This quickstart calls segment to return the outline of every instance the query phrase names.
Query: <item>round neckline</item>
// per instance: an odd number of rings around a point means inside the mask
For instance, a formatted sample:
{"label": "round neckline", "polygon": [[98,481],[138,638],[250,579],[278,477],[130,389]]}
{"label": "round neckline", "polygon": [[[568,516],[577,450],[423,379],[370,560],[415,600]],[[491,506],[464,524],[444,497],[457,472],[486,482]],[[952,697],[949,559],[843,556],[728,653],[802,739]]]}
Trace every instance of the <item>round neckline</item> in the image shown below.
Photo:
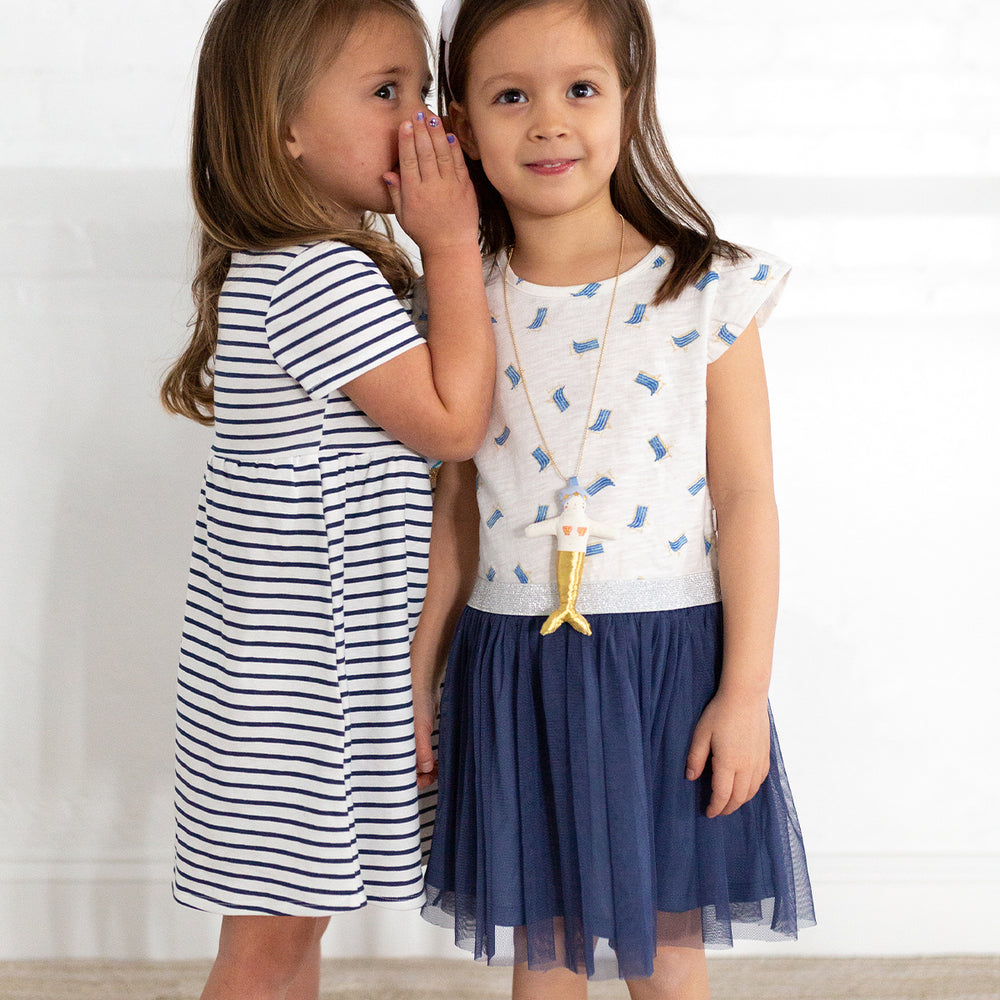
{"label": "round neckline", "polygon": [[[502,281],[505,275],[509,278],[509,288],[538,296],[557,296],[574,295],[589,283],[581,283],[559,286],[538,284],[519,278],[515,271],[507,265],[509,251],[505,249],[503,253],[503,259],[498,261]],[[622,271],[619,277],[619,286],[629,281],[640,273],[648,270],[651,263],[659,257],[670,254],[670,249],[660,245],[654,245],[646,255],[629,268]],[[602,286],[615,283],[613,275],[598,282],[590,282]]]}

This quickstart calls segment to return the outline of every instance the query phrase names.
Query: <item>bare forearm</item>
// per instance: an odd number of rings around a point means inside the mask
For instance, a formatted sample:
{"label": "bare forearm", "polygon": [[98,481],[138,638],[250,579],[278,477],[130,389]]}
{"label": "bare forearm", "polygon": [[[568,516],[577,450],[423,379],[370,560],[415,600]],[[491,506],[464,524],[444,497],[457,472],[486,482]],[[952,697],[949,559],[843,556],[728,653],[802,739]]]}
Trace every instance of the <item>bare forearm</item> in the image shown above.
{"label": "bare forearm", "polygon": [[424,254],[422,261],[428,301],[428,324],[427,343],[431,354],[434,386],[445,410],[467,424],[477,446],[485,433],[491,408],[495,360],[495,348],[490,315],[483,286],[482,267],[477,248],[474,254],[464,247],[456,247]]}
{"label": "bare forearm", "polygon": [[766,697],[770,680],[778,599],[779,554],[777,509],[771,491],[762,488],[757,491],[741,491],[715,500],[718,525],[718,552],[724,623],[724,662],[720,691],[758,699]]}
{"label": "bare forearm", "polygon": [[422,114],[399,125],[399,172],[385,174],[397,221],[420,249],[428,296],[428,349],[414,350],[360,377],[344,389],[359,406],[389,433],[421,453],[441,458],[466,459],[475,453],[485,434],[492,394],[495,347],[483,282],[478,233],[478,203],[460,144],[447,134],[436,115],[426,119]]}

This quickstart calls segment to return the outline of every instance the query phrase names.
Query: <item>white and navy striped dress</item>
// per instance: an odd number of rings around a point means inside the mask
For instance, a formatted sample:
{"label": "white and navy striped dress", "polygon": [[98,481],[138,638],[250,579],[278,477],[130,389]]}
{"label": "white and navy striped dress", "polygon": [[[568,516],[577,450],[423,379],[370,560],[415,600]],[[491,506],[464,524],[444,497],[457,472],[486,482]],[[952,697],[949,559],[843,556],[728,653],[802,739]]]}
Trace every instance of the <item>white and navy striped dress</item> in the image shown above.
{"label": "white and navy striped dress", "polygon": [[404,307],[368,256],[351,247],[329,241],[272,252],[235,254],[220,297],[215,380],[216,433],[199,506],[179,667],[174,895],[181,903],[216,913],[316,915],[377,903],[409,909],[422,903],[420,812],[416,787],[408,649],[425,591],[431,511],[427,461],[388,436],[337,388],[422,342]]}

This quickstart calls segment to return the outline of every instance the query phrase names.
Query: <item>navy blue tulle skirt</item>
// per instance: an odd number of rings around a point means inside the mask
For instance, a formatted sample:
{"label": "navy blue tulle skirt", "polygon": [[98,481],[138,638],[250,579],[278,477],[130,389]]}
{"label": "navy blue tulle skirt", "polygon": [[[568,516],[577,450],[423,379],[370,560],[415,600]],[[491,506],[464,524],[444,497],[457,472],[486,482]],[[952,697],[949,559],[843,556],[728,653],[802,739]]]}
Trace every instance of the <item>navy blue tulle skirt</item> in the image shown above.
{"label": "navy blue tulle skirt", "polygon": [[465,608],[452,647],[441,704],[438,806],[426,880],[425,919],[454,928],[456,943],[493,964],[527,963],[534,970],[564,967],[596,978],[649,976],[657,946],[726,947],[736,938],[788,939],[816,921],[801,834],[772,721],[770,774],[755,797],[729,817],[706,818],[711,774],[694,783],[685,779],[686,758],[696,722],[717,687],[721,664],[721,606],[715,604],[666,612],[587,615],[594,634],[588,638],[565,626],[546,638],[538,633],[544,618],[492,614]]}

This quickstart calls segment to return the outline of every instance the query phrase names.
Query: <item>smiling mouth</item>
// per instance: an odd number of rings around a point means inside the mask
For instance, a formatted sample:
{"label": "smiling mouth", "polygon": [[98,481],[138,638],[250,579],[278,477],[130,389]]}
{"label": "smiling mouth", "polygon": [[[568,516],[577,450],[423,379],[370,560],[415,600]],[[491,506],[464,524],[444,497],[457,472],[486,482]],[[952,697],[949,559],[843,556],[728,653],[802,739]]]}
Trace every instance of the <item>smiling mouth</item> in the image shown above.
{"label": "smiling mouth", "polygon": [[535,161],[526,165],[528,169],[536,173],[547,175],[557,175],[565,173],[572,169],[577,161],[574,159],[559,159],[557,160]]}

